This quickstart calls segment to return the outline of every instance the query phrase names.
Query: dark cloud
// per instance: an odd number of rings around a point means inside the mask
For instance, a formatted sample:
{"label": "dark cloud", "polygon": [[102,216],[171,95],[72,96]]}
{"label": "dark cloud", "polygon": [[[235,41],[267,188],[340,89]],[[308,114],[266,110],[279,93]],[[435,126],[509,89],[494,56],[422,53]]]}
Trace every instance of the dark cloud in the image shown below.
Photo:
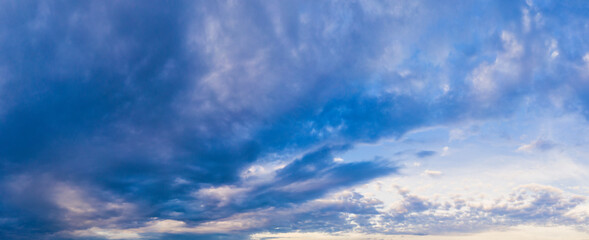
{"label": "dark cloud", "polygon": [[[18,224],[1,227],[8,236],[29,228],[26,238],[108,223],[98,223],[123,216],[127,222],[117,222],[121,226],[134,227],[135,220],[161,216],[169,211],[186,213],[191,220],[215,218],[213,213],[187,212],[186,206],[170,206],[170,202],[189,202],[191,193],[204,184],[229,184],[238,182],[238,171],[267,152],[306,148],[341,134],[321,132],[338,124],[347,124],[339,142],[355,141],[355,134],[367,139],[377,139],[381,125],[365,126],[364,120],[377,120],[380,100],[367,98],[372,116],[363,114],[365,107],[352,97],[333,101],[323,111],[320,102],[311,108],[286,112],[278,118],[267,118],[273,109],[256,110],[257,105],[281,109],[256,95],[248,101],[247,89],[231,89],[231,85],[223,86],[238,99],[223,99],[215,89],[209,89],[198,80],[214,69],[205,51],[187,52],[188,13],[186,7],[216,9],[216,4],[203,3],[201,7],[179,2],[162,6],[155,2],[147,2],[140,7],[132,4],[111,2],[70,4],[64,1],[42,2],[6,3],[3,16],[9,22],[14,22],[6,32],[14,37],[2,39],[3,56],[2,61],[8,81],[3,85],[3,106],[0,143],[4,189],[11,196],[3,199],[8,217],[17,219]],[[285,185],[321,177],[324,184],[298,193],[278,192],[277,186],[268,186],[256,192],[251,205],[240,208],[306,201],[320,196],[334,187],[347,186],[392,172],[394,168],[381,167],[369,162],[331,166],[324,157],[318,156],[296,161],[278,182]],[[71,218],[62,218],[71,210],[60,207],[55,198],[61,184],[75,187],[78,194],[88,194],[81,201],[87,201],[98,213],[82,213],[81,219],[91,220],[91,225],[80,226]],[[145,210],[124,215],[120,212],[101,209],[100,205],[115,201],[129,202]],[[249,26],[264,32],[263,19],[251,18]],[[246,51],[243,56],[236,55],[231,61],[247,61],[251,56]],[[173,185],[177,178],[185,179],[193,184]],[[315,171],[305,172],[299,168],[314,166]],[[251,46],[265,42],[251,38]],[[240,101],[246,101],[242,107],[232,108]],[[226,78],[241,79],[240,74]],[[303,133],[317,129],[318,134]],[[288,93],[281,89],[277,94]]]}
{"label": "dark cloud", "polygon": [[[343,163],[333,162],[334,154],[348,149],[348,146],[335,146],[331,147],[325,147],[307,154],[299,159],[295,160],[276,172],[276,176],[268,182],[260,184],[249,186],[247,180],[239,185],[229,186],[219,189],[212,189],[199,195],[200,202],[204,207],[206,214],[199,212],[181,220],[190,221],[194,218],[205,220],[211,220],[222,216],[227,217],[238,212],[245,212],[270,206],[278,208],[283,208],[302,203],[322,197],[326,194],[376,178],[396,172],[397,167],[384,159],[375,159],[361,162]],[[206,215],[215,216],[210,219],[206,219]]]}

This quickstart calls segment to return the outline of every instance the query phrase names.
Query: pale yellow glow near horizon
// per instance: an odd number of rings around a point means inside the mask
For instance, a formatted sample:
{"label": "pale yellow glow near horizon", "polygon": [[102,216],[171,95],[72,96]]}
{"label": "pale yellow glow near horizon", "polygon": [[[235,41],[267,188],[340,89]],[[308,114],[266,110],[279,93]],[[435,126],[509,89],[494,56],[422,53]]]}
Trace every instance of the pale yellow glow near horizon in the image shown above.
{"label": "pale yellow glow near horizon", "polygon": [[466,234],[430,235],[423,236],[413,235],[394,235],[374,234],[352,233],[341,233],[335,234],[315,232],[307,233],[298,232],[288,233],[260,233],[252,235],[250,239],[255,240],[271,239],[276,240],[312,240],[316,239],[327,240],[415,240],[552,240],[556,239],[577,240],[589,240],[589,229],[585,232],[566,226],[554,226],[550,227],[532,226],[517,226],[501,231],[497,230],[478,233]]}

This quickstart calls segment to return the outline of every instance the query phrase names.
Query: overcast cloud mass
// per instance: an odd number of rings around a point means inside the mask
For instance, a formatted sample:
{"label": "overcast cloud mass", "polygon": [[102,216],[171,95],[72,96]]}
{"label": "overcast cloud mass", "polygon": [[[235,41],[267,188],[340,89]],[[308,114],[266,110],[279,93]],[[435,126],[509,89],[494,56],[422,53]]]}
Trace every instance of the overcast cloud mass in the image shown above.
{"label": "overcast cloud mass", "polygon": [[0,239],[62,239],[369,239],[442,239],[454,236],[469,239],[588,239],[589,230],[589,1],[452,1],[368,1],[51,1],[5,0],[0,2]]}

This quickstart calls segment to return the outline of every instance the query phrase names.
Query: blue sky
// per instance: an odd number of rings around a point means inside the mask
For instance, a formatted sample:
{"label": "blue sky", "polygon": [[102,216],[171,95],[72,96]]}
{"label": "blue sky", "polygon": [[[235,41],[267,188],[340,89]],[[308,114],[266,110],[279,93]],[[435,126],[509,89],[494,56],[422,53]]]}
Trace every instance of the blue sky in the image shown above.
{"label": "blue sky", "polygon": [[583,1],[219,1],[19,1],[0,1],[0,221],[0,239],[13,239],[457,239],[588,239],[589,233],[589,71],[589,4]]}

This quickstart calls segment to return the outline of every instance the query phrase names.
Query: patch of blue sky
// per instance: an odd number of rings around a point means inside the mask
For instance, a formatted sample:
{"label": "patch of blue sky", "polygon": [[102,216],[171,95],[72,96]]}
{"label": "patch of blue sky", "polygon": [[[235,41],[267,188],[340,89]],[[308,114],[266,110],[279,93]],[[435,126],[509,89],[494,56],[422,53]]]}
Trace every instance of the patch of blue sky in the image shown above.
{"label": "patch of blue sky", "polygon": [[[485,195],[486,199],[499,197],[503,194],[508,194],[517,186],[529,184],[541,184],[555,187],[569,193],[585,196],[589,193],[583,183],[589,180],[589,163],[585,160],[589,153],[584,147],[587,142],[586,131],[588,131],[586,119],[577,113],[560,115],[529,113],[523,114],[516,114],[513,118],[489,120],[484,122],[471,122],[458,125],[439,127],[409,133],[401,139],[382,142],[374,145],[361,145],[342,156],[344,159],[373,154],[380,155],[398,163],[402,168],[399,175],[379,179],[359,192],[377,196],[382,201],[392,204],[399,198],[393,186],[405,188],[419,195],[444,197],[459,196],[478,196]],[[434,150],[438,153],[424,159],[412,154],[425,148]],[[376,191],[373,185],[378,185],[380,189],[387,188],[386,194]],[[569,129],[576,129],[574,134]],[[431,141],[418,141],[424,139]]]}

